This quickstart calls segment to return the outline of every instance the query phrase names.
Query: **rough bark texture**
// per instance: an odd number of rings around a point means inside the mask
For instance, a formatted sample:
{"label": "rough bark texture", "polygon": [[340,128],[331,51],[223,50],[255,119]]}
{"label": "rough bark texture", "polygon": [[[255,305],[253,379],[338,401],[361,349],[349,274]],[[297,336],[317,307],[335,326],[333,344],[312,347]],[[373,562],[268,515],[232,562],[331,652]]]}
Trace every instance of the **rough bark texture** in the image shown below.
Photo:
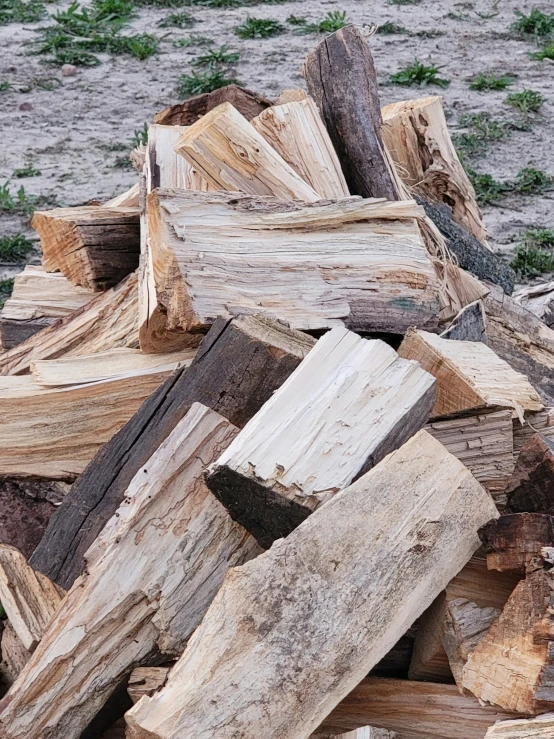
{"label": "rough bark texture", "polygon": [[472,341],[487,343],[484,306],[481,300],[472,303],[463,308],[447,329],[440,334],[441,338],[453,340]]}
{"label": "rough bark texture", "polygon": [[212,92],[199,95],[190,98],[183,102],[167,108],[155,115],[154,120],[155,124],[187,126],[191,125],[211,110],[224,102],[229,102],[249,121],[260,113],[266,108],[272,105],[272,101],[254,92],[235,85],[229,85]]}
{"label": "rough bark texture", "polygon": [[52,501],[60,502],[65,492],[63,485],[54,480],[39,478],[21,478],[1,477],[0,482],[0,543],[15,546],[27,559],[31,556],[42,537],[49,521],[55,510],[55,506]]}
{"label": "rough bark texture", "polygon": [[229,321],[223,319],[217,320],[203,342],[189,370],[178,370],[146,401],[135,415],[103,448],[74,485],[70,493],[51,520],[44,537],[31,560],[32,565],[63,587],[69,588],[84,568],[84,555],[120,504],[130,481],[187,412],[193,402],[200,402],[227,417],[235,426],[242,427],[292,372],[315,343],[310,337],[263,318],[253,316]]}
{"label": "rough bark texture", "polygon": [[529,564],[540,555],[542,547],[554,547],[554,517],[546,514],[538,513],[517,513],[503,516],[488,523],[478,532],[484,547],[487,559],[487,566],[489,570],[507,571],[514,570],[525,572]]}
{"label": "rough bark texture", "polygon": [[[508,509],[514,512],[533,512],[554,514],[554,441],[539,433],[534,433],[523,445],[519,454],[512,477],[507,488],[507,503]],[[534,420],[530,419],[530,423],[532,426]]]}

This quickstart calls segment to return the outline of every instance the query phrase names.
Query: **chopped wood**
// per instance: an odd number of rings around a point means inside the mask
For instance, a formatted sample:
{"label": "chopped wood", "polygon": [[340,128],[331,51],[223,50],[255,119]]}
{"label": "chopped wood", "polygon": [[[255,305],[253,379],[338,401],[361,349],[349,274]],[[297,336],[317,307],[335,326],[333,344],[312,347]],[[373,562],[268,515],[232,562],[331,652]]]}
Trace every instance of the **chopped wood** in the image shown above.
{"label": "chopped wood", "polygon": [[94,296],[88,289],[72,285],[62,273],[47,273],[41,266],[27,265],[22,272],[15,276],[12,294],[5,303],[0,314],[0,341],[3,349],[7,350],[21,343],[34,334],[55,322],[58,318],[66,316],[91,301]]}
{"label": "chopped wood", "polygon": [[[508,509],[514,512],[533,512],[554,514],[554,441],[539,433],[533,433],[523,444],[516,463],[514,471],[506,491]],[[530,419],[530,424],[534,423]]]}
{"label": "chopped wood", "polygon": [[129,678],[127,691],[133,703],[136,704],[143,695],[151,696],[165,685],[170,668],[168,667],[138,667],[133,670]]}
{"label": "chopped wood", "polygon": [[0,650],[2,657],[1,669],[3,678],[7,680],[10,685],[13,683],[31,656],[30,652],[26,650],[9,621],[5,621],[2,634]]}
{"label": "chopped wood", "polygon": [[513,408],[521,421],[525,412],[542,410],[543,406],[539,396],[525,377],[512,369],[509,364],[498,356],[486,345],[480,342],[454,341],[444,339],[428,332],[409,329],[398,351],[401,357],[416,360],[437,379],[437,395],[433,411],[434,416],[448,415],[472,409],[504,407]]}
{"label": "chopped wood", "polygon": [[154,123],[171,126],[190,126],[211,110],[225,102],[230,103],[249,121],[259,114],[266,108],[273,104],[272,101],[256,93],[233,84],[208,93],[195,96],[175,105],[165,109],[154,116]]}
{"label": "chopped wood", "polygon": [[0,375],[14,375],[28,372],[32,361],[69,356],[86,355],[119,347],[137,348],[138,344],[138,324],[137,319],[138,301],[137,277],[134,273],[114,288],[93,298],[90,302],[8,351],[0,355]]}
{"label": "chopped wood", "polygon": [[[492,500],[461,463],[423,430],[411,440],[318,510],[285,539],[277,541],[267,553],[230,573],[161,691],[150,698],[144,698],[126,715],[132,739],[164,739],[194,735],[197,739],[258,736],[261,725],[266,735],[289,739],[309,735],[375,665],[468,560],[479,544],[474,529],[487,517],[497,515]],[[278,689],[286,677],[287,691]]]}
{"label": "chopped wood", "polygon": [[140,188],[139,183],[135,183],[133,186],[123,193],[111,199],[104,203],[104,207],[116,208],[123,207],[129,207],[138,208],[140,205]]}
{"label": "chopped wood", "polygon": [[254,127],[273,148],[321,198],[338,198],[350,195],[339,161],[328,133],[320,116],[316,105],[311,97],[305,95],[304,100],[284,103],[268,108],[250,122]]}
{"label": "chopped wood", "polygon": [[131,207],[80,206],[71,208],[60,208],[48,211],[35,211],[31,224],[40,235],[43,267],[48,272],[61,271],[72,284],[95,290],[105,290],[114,286],[138,267],[140,247],[139,209]]}
{"label": "chopped wood", "polygon": [[549,713],[530,719],[519,719],[508,721],[500,721],[490,728],[487,732],[485,739],[551,739],[554,734],[554,713]]}
{"label": "chopped wood", "polygon": [[528,414],[523,425],[515,418],[513,422],[514,440],[514,464],[515,464],[523,447],[536,432],[543,436],[550,439],[554,439],[554,408],[546,408],[542,411]]}
{"label": "chopped wood", "polygon": [[512,294],[515,301],[536,315],[548,326],[552,328],[554,325],[554,281],[550,281],[542,284],[520,288]]}
{"label": "chopped wood", "polygon": [[389,732],[385,730],[366,726],[344,734],[334,735],[335,739],[403,739],[395,732]]}
{"label": "chopped wood", "polygon": [[439,282],[415,221],[422,212],[412,201],[392,202],[351,198],[314,204],[280,203],[274,199],[254,199],[236,194],[171,191],[154,191],[148,198],[149,229],[158,302],[167,312],[168,328],[195,331],[208,327],[219,314],[262,311],[287,322],[294,328],[313,330],[344,324],[353,330],[402,333],[410,326],[437,328],[439,308]]}
{"label": "chopped wood", "polygon": [[239,431],[220,415],[199,404],[194,404],[131,482],[122,504],[87,554],[87,571],[69,591],[32,656],[0,706],[0,730],[3,739],[42,739],[46,736],[76,739],[118,686],[127,679],[133,668],[146,662],[158,649],[169,655],[179,655],[216,594],[228,569],[258,555],[259,548],[240,526],[232,523],[227,513],[205,486],[202,474],[206,464],[215,459]]}
{"label": "chopped wood", "polygon": [[488,523],[480,529],[479,534],[486,553],[488,569],[501,571],[520,570],[523,574],[529,565],[540,556],[542,547],[549,547],[554,546],[554,517],[540,513],[517,513],[502,516]]}
{"label": "chopped wood", "polygon": [[405,442],[425,424],[435,400],[434,379],[416,363],[401,359],[393,349],[380,340],[366,340],[342,328],[335,328],[321,338],[299,367],[247,425],[233,443],[210,469],[208,484],[211,490],[228,509],[232,517],[252,533],[263,547],[268,548],[274,540],[287,535],[313,511]]}
{"label": "chopped wood", "polygon": [[257,196],[271,195],[285,201],[297,199],[309,202],[316,202],[320,197],[266,141],[250,123],[229,103],[224,103],[212,110],[182,133],[175,146],[176,152],[182,156],[210,183],[216,188],[234,192],[240,191]]}
{"label": "chopped wood", "polygon": [[440,334],[441,338],[453,340],[487,342],[486,331],[486,318],[482,301],[479,300],[466,305],[454,319],[447,329]]}
{"label": "chopped wood", "polygon": [[152,395],[146,400],[135,415],[105,446],[73,486],[70,493],[52,518],[44,537],[29,563],[68,590],[85,566],[84,555],[121,503],[132,479],[186,414],[193,402],[199,402],[217,411],[238,427],[243,427],[294,370],[316,342],[310,337],[258,315],[228,320],[218,319],[204,340],[189,369],[180,368]]}

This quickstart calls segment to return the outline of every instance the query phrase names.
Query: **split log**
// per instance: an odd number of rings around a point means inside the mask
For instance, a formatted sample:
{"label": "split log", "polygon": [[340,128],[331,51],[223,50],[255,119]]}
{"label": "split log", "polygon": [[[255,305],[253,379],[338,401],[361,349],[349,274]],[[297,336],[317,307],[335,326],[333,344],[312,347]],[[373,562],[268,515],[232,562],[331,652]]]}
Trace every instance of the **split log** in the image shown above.
{"label": "split log", "polygon": [[[486,517],[497,515],[491,499],[462,464],[423,430],[317,511],[285,539],[278,540],[265,554],[230,573],[162,690],[151,698],[143,698],[126,716],[132,739],[168,739],[183,736],[254,739],[263,725],[265,736],[291,739],[310,734],[395,643],[479,546],[474,527]],[[280,689],[285,678],[287,690]]]}
{"label": "split log", "polygon": [[250,90],[232,84],[208,93],[195,96],[173,106],[167,108],[154,116],[154,123],[170,126],[188,126],[192,124],[216,107],[225,102],[231,103],[249,122],[266,108],[272,105],[272,101]]}
{"label": "split log", "polygon": [[551,739],[554,734],[554,713],[548,713],[532,719],[519,719],[508,721],[500,721],[490,728],[487,732],[485,739]]}
{"label": "split log", "polygon": [[139,212],[137,208],[94,206],[81,206],[70,208],[60,208],[48,211],[35,211],[31,224],[40,235],[43,267],[48,272],[61,271],[72,284],[95,290],[105,290],[114,286],[138,267],[140,248]]}
{"label": "split log", "polygon": [[554,646],[554,635],[551,616],[554,605],[554,573],[540,569],[531,574],[516,587],[500,616],[470,656],[463,670],[463,686],[480,699],[500,706],[509,711],[522,713],[528,715],[552,709],[554,698],[552,681]]}
{"label": "split log", "polygon": [[399,200],[401,195],[384,146],[381,132],[382,122],[374,63],[366,40],[359,29],[350,25],[326,37],[307,56],[304,63],[303,72],[310,94],[315,100],[326,126],[342,167],[350,193],[365,197],[383,197],[389,200]]}
{"label": "split log", "polygon": [[487,566],[489,570],[507,571],[516,570],[524,573],[529,565],[540,556],[542,547],[554,547],[554,517],[546,514],[536,513],[517,513],[503,516],[490,522],[480,529],[479,535],[484,547],[487,559]]}
{"label": "split log", "polygon": [[307,96],[302,101],[290,102],[268,108],[251,121],[252,125],[302,179],[310,185],[320,198],[329,199],[348,196],[349,193],[342,170],[328,133],[312,98]]}
{"label": "split log", "polygon": [[434,379],[416,363],[400,359],[395,351],[382,341],[364,339],[342,328],[336,328],[324,335],[288,380],[261,409],[212,468],[207,479],[210,489],[228,509],[232,518],[242,524],[264,548],[269,548],[275,539],[286,536],[320,505],[327,501],[415,434],[427,421],[435,396]]}
{"label": "split log", "polygon": [[62,273],[47,273],[41,266],[27,265],[22,272],[15,276],[13,292],[4,305],[0,314],[0,340],[2,348],[7,350],[21,343],[34,334],[55,322],[58,318],[66,316],[89,302],[94,296],[89,290],[72,285]]}
{"label": "split log", "polygon": [[133,186],[123,193],[111,199],[104,203],[104,207],[116,208],[123,207],[129,207],[138,208],[140,205],[140,187],[139,183],[135,183]]}
{"label": "split log", "polygon": [[453,220],[481,242],[485,241],[486,233],[476,201],[473,187],[460,161],[449,134],[441,97],[433,96],[394,103],[386,106],[381,111],[383,119],[382,133],[384,141],[400,174],[405,185],[425,199],[432,202],[445,203],[452,208]]}
{"label": "split log", "polygon": [[508,509],[514,512],[533,512],[554,514],[554,441],[539,433],[534,433],[523,445],[517,460],[513,474],[506,491]]}
{"label": "split log", "polygon": [[9,621],[5,621],[2,633],[0,652],[2,656],[2,664],[0,665],[3,678],[11,685],[15,680],[31,657],[31,653],[26,650]]}
{"label": "split log", "polygon": [[132,479],[188,411],[193,402],[200,402],[220,413],[236,426],[243,427],[298,365],[315,343],[312,338],[259,316],[249,316],[227,321],[219,318],[205,338],[189,369],[179,369],[144,403],[136,414],[105,446],[73,486],[71,492],[52,518],[44,537],[30,561],[31,565],[68,590],[84,568],[84,555],[121,503]]}
{"label": "split log", "polygon": [[525,376],[513,370],[511,366],[486,345],[480,342],[450,341],[424,331],[417,331],[409,329],[398,351],[400,356],[416,360],[437,379],[437,395],[433,411],[434,416],[446,415],[473,409],[488,408],[513,408],[522,422],[524,412],[542,410],[543,406],[539,397]]}
{"label": "split log", "polygon": [[283,203],[267,198],[255,200],[240,194],[157,191],[148,196],[149,228],[158,301],[167,312],[168,328],[195,331],[208,327],[218,314],[263,311],[287,322],[295,328],[312,330],[329,328],[343,323],[354,331],[404,333],[409,326],[436,328],[438,324],[440,285],[431,260],[423,243],[416,220],[422,212],[412,201],[390,202],[375,200],[345,199],[333,202],[323,201],[317,204]]}
{"label": "split log", "polygon": [[536,432],[552,441],[554,438],[554,408],[546,408],[542,411],[528,414],[523,425],[515,418],[513,422],[514,440],[514,464],[516,463],[523,447]]}
{"label": "split log", "polygon": [[541,284],[522,288],[513,293],[513,297],[515,301],[536,315],[548,326],[552,328],[554,325],[554,281]]}
{"label": "split log", "polygon": [[464,307],[452,322],[447,329],[440,334],[441,338],[453,340],[472,341],[487,343],[486,330],[486,318],[482,301],[478,300]]}
{"label": "split log", "polygon": [[510,714],[491,706],[481,706],[475,698],[460,695],[457,686],[399,680],[372,678],[365,678],[334,710],[324,722],[322,728],[331,730],[348,731],[358,726],[368,724],[399,732],[403,739],[483,739],[486,731],[495,721],[510,718]]}
{"label": "split log", "polygon": [[143,695],[151,696],[165,685],[170,669],[169,667],[138,667],[133,670],[130,676],[127,688],[129,696],[135,705]]}
{"label": "split log", "polygon": [[213,497],[203,482],[202,471],[229,443],[238,430],[218,414],[199,404],[195,404],[131,481],[125,499],[87,555],[87,571],[69,591],[32,656],[0,706],[0,729],[3,739],[42,739],[58,737],[78,739],[86,726],[118,686],[126,681],[133,668],[146,662],[158,651],[177,656],[203,617],[229,569],[259,554],[257,543],[239,526],[232,523],[225,509]]}
{"label": "split log", "polygon": [[92,354],[118,347],[138,347],[138,327],[137,322],[138,300],[137,277],[134,273],[113,289],[99,295],[82,307],[10,350],[0,355],[0,375],[14,375],[29,372],[31,362],[35,360]]}
{"label": "split log", "polygon": [[266,141],[246,119],[229,103],[223,103],[185,130],[179,138],[175,147],[176,152],[182,156],[210,183],[216,188],[235,192],[240,191],[257,196],[271,195],[285,201],[297,199],[312,203],[319,200],[319,196]]}

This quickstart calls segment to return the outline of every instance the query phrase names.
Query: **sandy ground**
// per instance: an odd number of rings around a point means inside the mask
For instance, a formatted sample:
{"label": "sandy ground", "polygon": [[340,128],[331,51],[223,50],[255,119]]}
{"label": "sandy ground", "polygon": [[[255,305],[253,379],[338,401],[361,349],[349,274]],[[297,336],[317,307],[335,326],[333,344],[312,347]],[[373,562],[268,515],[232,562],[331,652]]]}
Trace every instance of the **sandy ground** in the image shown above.
{"label": "sandy ground", "polygon": [[[401,5],[373,0],[298,0],[281,4],[232,9],[186,8],[198,21],[192,30],[157,28],[155,24],[172,10],[143,7],[129,29],[136,32],[149,31],[164,37],[159,55],[144,61],[122,56],[102,55],[103,63],[96,68],[80,68],[76,77],[62,77],[58,68],[43,65],[40,57],[29,55],[29,42],[38,24],[0,26],[0,81],[8,80],[16,89],[0,93],[0,185],[30,158],[42,175],[11,182],[35,195],[57,196],[59,204],[72,205],[117,194],[135,182],[135,172],[114,167],[116,158],[125,152],[106,149],[116,144],[130,145],[134,129],[139,129],[159,110],[178,101],[174,90],[179,75],[192,71],[191,62],[202,50],[198,48],[176,48],[172,42],[191,33],[207,36],[241,53],[234,75],[244,85],[272,97],[285,88],[304,86],[299,68],[306,53],[319,40],[319,34],[295,35],[292,28],[282,35],[270,39],[240,40],[232,29],[249,15],[283,21],[291,14],[305,16],[311,21],[318,21],[330,10],[345,10],[352,22],[380,24],[390,20],[412,32],[433,32],[426,35],[375,35],[371,41],[384,103],[430,94],[442,94],[452,131],[459,130],[460,115],[485,111],[498,120],[513,119],[517,114],[503,102],[507,92],[477,92],[469,90],[469,81],[478,72],[510,73],[519,76],[509,92],[529,88],[540,91],[548,100],[527,131],[513,131],[507,138],[492,145],[487,156],[478,162],[477,169],[501,180],[514,177],[521,167],[536,166],[554,177],[554,63],[535,61],[528,56],[535,44],[515,38],[509,29],[516,7],[528,13],[534,6],[552,12],[552,3],[505,0],[452,3],[445,0],[423,0],[418,4]],[[554,228],[553,191],[540,196],[509,198],[500,206],[483,209],[492,247],[510,253],[518,234],[528,228]],[[441,66],[441,75],[452,81],[445,91],[433,86],[412,89],[389,84],[388,76],[415,58]],[[0,216],[0,235],[21,230],[20,218]],[[45,90],[35,84],[45,78],[54,78],[55,89]],[[50,3],[49,10],[53,13],[58,6]],[[18,91],[31,86],[30,92]]]}

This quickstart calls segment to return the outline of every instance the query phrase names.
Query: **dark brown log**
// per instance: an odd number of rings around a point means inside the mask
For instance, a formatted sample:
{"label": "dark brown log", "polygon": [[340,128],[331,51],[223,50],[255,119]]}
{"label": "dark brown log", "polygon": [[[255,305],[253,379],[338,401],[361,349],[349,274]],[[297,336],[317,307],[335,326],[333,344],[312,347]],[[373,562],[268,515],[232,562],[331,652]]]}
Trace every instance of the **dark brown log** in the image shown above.
{"label": "dark brown log", "polygon": [[464,307],[454,319],[448,328],[440,334],[441,338],[463,341],[474,341],[487,343],[485,323],[485,315],[482,301],[478,300]]}
{"label": "dark brown log", "polygon": [[8,350],[20,344],[35,334],[58,320],[57,318],[43,317],[22,321],[6,319],[0,318],[0,344],[4,350]]}
{"label": "dark brown log", "polygon": [[487,557],[487,566],[489,570],[507,571],[514,570],[525,571],[530,562],[540,555],[542,547],[552,547],[554,543],[554,517],[546,514],[536,513],[517,513],[502,516],[498,519],[489,522],[479,530],[479,536],[484,546]]}
{"label": "dark brown log", "polygon": [[117,509],[132,478],[184,416],[194,402],[199,402],[219,412],[240,428],[244,425],[292,372],[315,343],[309,336],[262,317],[250,316],[230,320],[218,319],[204,339],[190,368],[176,371],[156,392],[152,394],[124,427],[103,447],[73,486],[71,492],[52,518],[44,537],[30,561],[32,566],[67,590],[84,568],[84,554]]}
{"label": "dark brown log", "polygon": [[533,512],[554,514],[554,442],[541,434],[535,433],[524,444],[520,451],[512,477],[507,488],[507,506],[510,511],[517,512]]}
{"label": "dark brown log", "polygon": [[191,97],[183,102],[167,108],[156,114],[154,118],[154,124],[187,126],[192,124],[215,107],[225,102],[229,102],[249,121],[258,115],[265,109],[274,104],[270,100],[256,93],[233,84],[216,90],[212,92]]}
{"label": "dark brown log", "polygon": [[319,109],[341,163],[350,192],[365,197],[384,197],[390,200],[401,199],[387,161],[381,134],[382,121],[375,68],[370,50],[364,37],[357,27],[350,25],[325,38],[306,56],[303,72],[310,93]]}

